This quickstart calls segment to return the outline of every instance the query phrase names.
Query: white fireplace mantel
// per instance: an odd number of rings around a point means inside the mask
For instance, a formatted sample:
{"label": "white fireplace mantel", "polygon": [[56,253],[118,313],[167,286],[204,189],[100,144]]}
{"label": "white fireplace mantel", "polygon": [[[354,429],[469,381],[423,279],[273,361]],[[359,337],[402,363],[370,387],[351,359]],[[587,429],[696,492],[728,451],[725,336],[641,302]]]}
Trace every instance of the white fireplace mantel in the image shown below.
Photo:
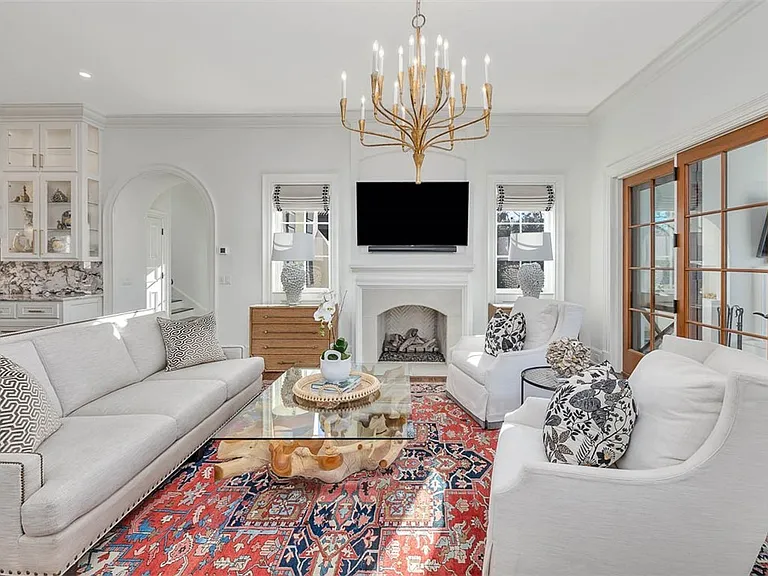
{"label": "white fireplace mantel", "polygon": [[469,275],[472,267],[437,266],[432,268],[426,267],[363,266],[352,268],[354,273],[355,315],[355,350],[359,352],[358,362],[377,362],[376,316],[389,308],[402,305],[424,305],[439,311],[447,317],[447,336],[446,349],[455,344],[462,335],[470,333],[472,320]]}

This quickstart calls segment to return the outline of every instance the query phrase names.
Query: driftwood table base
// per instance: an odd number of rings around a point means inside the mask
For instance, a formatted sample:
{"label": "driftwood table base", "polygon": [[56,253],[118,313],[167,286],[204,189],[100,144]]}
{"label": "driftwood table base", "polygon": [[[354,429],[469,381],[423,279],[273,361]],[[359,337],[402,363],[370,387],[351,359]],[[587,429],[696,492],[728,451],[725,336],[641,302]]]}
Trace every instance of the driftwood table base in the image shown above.
{"label": "driftwood table base", "polygon": [[268,466],[279,477],[303,477],[317,479],[327,483],[335,483],[358,471],[364,470],[385,469],[397,458],[406,442],[403,437],[358,440],[323,439],[307,440],[221,440],[216,457],[224,461],[215,465],[215,476],[217,480],[231,477]]}

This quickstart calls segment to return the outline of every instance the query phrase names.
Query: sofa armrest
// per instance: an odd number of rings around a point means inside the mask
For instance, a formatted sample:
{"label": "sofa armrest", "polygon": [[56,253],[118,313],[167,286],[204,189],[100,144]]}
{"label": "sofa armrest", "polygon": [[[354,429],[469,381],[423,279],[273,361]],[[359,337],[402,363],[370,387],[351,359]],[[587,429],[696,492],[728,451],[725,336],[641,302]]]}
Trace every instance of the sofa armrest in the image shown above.
{"label": "sofa armrest", "polygon": [[485,335],[468,335],[466,336],[462,336],[456,344],[448,350],[447,357],[447,362],[451,363],[453,352],[457,350],[461,350],[484,351]]}
{"label": "sofa armrest", "polygon": [[231,345],[227,346],[221,346],[227,359],[241,359],[245,358],[245,350],[244,346],[240,345]]}
{"label": "sofa armrest", "polygon": [[524,369],[532,367],[546,365],[546,346],[537,348],[513,352],[505,352],[498,355],[490,368],[486,381],[486,387],[491,393],[507,396],[511,395],[520,396],[521,373]]}
{"label": "sofa armrest", "polygon": [[549,402],[546,398],[532,397],[528,397],[519,409],[507,414],[504,420],[505,424],[518,424],[535,428],[543,428],[546,411]]}
{"label": "sofa armrest", "polygon": [[0,558],[4,545],[8,542],[15,542],[23,533],[21,522],[21,507],[28,498],[42,486],[43,480],[43,460],[41,455],[37,453],[6,453],[0,452],[0,519]]}

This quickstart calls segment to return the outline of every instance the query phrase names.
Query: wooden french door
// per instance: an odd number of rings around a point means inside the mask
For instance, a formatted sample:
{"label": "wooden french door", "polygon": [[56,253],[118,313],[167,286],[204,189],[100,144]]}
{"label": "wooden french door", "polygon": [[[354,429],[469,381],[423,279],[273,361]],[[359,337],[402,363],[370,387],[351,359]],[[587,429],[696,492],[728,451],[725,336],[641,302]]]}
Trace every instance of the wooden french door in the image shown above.
{"label": "wooden french door", "polygon": [[675,333],[676,298],[675,265],[674,255],[677,201],[674,163],[670,161],[627,178],[623,180],[624,232],[623,244],[624,248],[624,297],[623,372],[630,373],[645,354],[659,347],[664,335]]}
{"label": "wooden french door", "polygon": [[681,249],[678,255],[678,281],[681,289],[678,335],[713,342],[747,351],[764,358],[768,357],[768,120],[764,120],[701,145],[678,155],[680,171],[678,210],[681,216]]}

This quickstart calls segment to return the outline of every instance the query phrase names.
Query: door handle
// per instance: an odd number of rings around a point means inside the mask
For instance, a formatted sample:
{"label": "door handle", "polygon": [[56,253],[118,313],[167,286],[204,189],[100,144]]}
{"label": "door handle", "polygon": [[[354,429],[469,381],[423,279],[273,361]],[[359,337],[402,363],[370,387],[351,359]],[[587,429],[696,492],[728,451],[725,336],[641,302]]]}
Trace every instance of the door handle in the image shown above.
{"label": "door handle", "polygon": [[43,168],[44,164],[44,156],[41,152],[40,154],[40,168]]}
{"label": "door handle", "polygon": [[34,153],[32,155],[32,167],[37,167],[37,155],[38,154]]}

